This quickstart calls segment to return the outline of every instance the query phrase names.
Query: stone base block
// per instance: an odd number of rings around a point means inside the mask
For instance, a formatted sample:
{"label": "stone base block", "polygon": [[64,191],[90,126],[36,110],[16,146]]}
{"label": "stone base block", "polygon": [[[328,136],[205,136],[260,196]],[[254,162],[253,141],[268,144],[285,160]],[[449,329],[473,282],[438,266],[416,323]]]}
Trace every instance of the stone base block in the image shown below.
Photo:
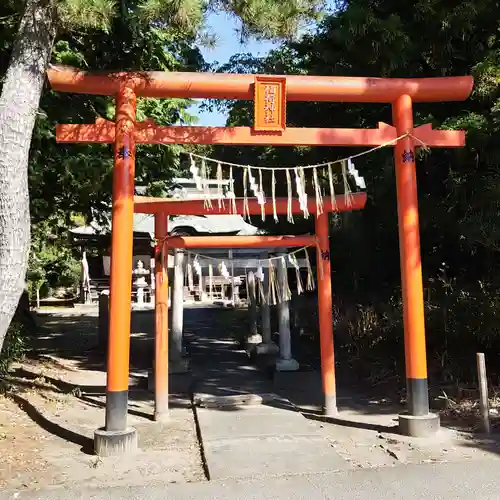
{"label": "stone base block", "polygon": [[279,348],[274,342],[264,343],[264,342],[260,344],[256,344],[254,353],[257,355],[277,355],[279,352]]}
{"label": "stone base block", "polygon": [[427,437],[436,434],[440,427],[440,420],[439,415],[430,413],[423,416],[413,416],[406,414],[399,415],[399,430],[401,434],[414,437]]}
{"label": "stone base block", "polygon": [[123,431],[107,431],[104,429],[99,429],[94,432],[94,450],[96,455],[103,457],[130,454],[137,450],[137,433],[135,428],[128,428]]}
{"label": "stone base block", "polygon": [[254,334],[256,335],[251,335],[244,340],[244,343],[245,349],[250,356],[255,353],[255,348],[260,344],[262,344],[262,335],[259,333]]}
{"label": "stone base block", "polygon": [[292,358],[288,359],[281,359],[281,358],[276,361],[276,370],[279,371],[283,372],[290,371],[295,371],[299,370],[300,365],[299,364],[296,360]]}

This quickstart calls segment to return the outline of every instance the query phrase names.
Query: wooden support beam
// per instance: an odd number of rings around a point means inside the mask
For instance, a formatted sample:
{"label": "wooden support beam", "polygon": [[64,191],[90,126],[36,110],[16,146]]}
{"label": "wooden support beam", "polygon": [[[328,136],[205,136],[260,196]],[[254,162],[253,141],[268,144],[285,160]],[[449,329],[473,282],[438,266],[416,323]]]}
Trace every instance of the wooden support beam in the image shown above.
{"label": "wooden support beam", "polygon": [[216,236],[174,236],[166,239],[169,248],[184,248],[188,249],[193,248],[255,248],[280,247],[301,247],[316,244],[316,239],[314,235],[268,236],[266,235],[254,235],[250,236]]}
{"label": "wooden support beam", "polygon": [[[324,128],[298,128],[290,127],[281,132],[256,132],[252,127],[213,127],[191,126],[158,126],[151,119],[137,124],[134,137],[137,144],[206,144],[251,145],[302,146],[378,146],[395,140],[397,136],[395,127],[382,122],[374,129]],[[102,119],[97,119],[95,124],[56,124],[56,141],[63,143],[113,143],[115,139],[115,123]],[[413,134],[417,139],[417,148],[420,141],[430,147],[462,147],[465,143],[465,132],[454,130],[433,130],[430,123],[414,129]]]}
{"label": "wooden support beam", "polygon": [[[212,209],[205,208],[203,199],[191,200],[178,200],[167,198],[157,198],[151,197],[135,196],[134,201],[134,209],[136,213],[153,213],[164,212],[170,215],[228,215],[232,214],[230,200],[225,200],[224,206],[219,209],[216,200],[213,200],[213,205]],[[366,193],[359,192],[348,196],[341,195],[336,196],[334,202],[328,197],[323,198],[323,210],[326,212],[340,212],[363,209],[366,203],[367,197]],[[288,198],[276,198],[276,210],[278,214],[286,214],[288,207]],[[256,199],[252,198],[248,200],[248,210],[251,215],[261,215],[261,208]],[[294,214],[302,214],[299,202],[296,198],[291,201],[291,209]],[[244,199],[235,199],[236,207],[236,214],[243,215]],[[316,213],[316,200],[312,198],[308,202],[308,209],[311,214]],[[264,207],[265,214],[273,215],[273,203],[266,203]]]}

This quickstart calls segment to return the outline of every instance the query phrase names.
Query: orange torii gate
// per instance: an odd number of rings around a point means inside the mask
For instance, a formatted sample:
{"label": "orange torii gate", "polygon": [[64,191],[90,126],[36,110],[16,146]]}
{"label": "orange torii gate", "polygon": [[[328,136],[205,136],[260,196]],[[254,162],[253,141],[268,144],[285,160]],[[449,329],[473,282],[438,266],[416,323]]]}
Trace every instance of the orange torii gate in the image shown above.
{"label": "orange torii gate", "polygon": [[[55,91],[114,96],[116,100],[115,123],[99,119],[92,125],[57,125],[58,142],[115,143],[115,165],[113,183],[111,285],[106,414],[105,428],[97,430],[95,436],[96,452],[100,454],[120,453],[136,447],[136,431],[127,427],[131,284],[135,148],[136,144],[217,144],[242,145],[377,146],[394,140],[404,317],[405,354],[408,400],[408,413],[400,416],[400,431],[412,435],[424,435],[439,427],[438,417],[429,413],[423,298],[415,159],[415,145],[424,144],[430,147],[462,147],[465,142],[465,132],[435,130],[429,125],[413,128],[413,103],[466,100],[472,90],[473,79],[467,76],[457,77],[414,79],[296,76],[270,76],[225,74],[148,72],[100,74],[59,67],[48,70],[49,82]],[[136,122],[136,97],[238,99],[255,101],[255,122],[253,127],[200,127],[158,126],[152,121]],[[375,129],[286,128],[286,100],[297,101],[391,103],[393,111],[393,125],[381,124]],[[328,240],[328,212],[338,209],[362,208],[366,200],[365,194],[355,194],[352,208],[342,196],[337,201],[337,209],[331,199],[324,199],[324,213],[317,214],[313,203],[308,210],[315,215],[319,257],[324,265],[324,279],[320,281],[319,294],[322,375],[326,414],[336,413],[329,249]],[[167,233],[167,214],[207,214],[202,203],[139,198],[135,200],[135,211],[155,213],[157,237],[165,237]],[[167,359],[168,340],[166,323],[158,320],[167,317],[159,310],[167,301],[165,285],[157,288],[156,360]],[[156,412],[158,419],[168,407],[168,367],[156,363]],[[199,245],[199,240],[171,239],[172,245]],[[286,213],[287,199],[277,199],[277,213]],[[271,109],[265,99],[269,90],[276,98]],[[261,212],[255,200],[250,200],[250,212]],[[157,276],[166,280],[166,271],[157,265]],[[255,246],[260,244],[258,239],[247,240],[246,245]],[[293,212],[301,212],[298,201],[293,200]],[[237,212],[242,213],[242,200],[236,200]],[[294,246],[291,239],[286,240],[286,246]],[[280,246],[277,239],[272,245]]]}
{"label": "orange torii gate", "polygon": [[[155,238],[159,240],[164,254],[171,248],[234,248],[299,247],[313,245],[317,246],[317,260],[321,262],[324,279],[318,280],[318,307],[319,311],[322,379],[323,389],[325,396],[325,412],[330,415],[335,414],[337,410],[333,336],[331,279],[328,218],[330,212],[341,212],[365,208],[366,193],[356,193],[347,197],[343,195],[335,197],[335,203],[329,198],[323,198],[323,213],[315,215],[316,207],[314,200],[309,200],[309,212],[315,216],[316,235],[271,236],[265,235],[239,236],[198,236],[168,237],[168,215],[193,215],[207,213],[203,200],[176,200],[135,196],[135,213],[155,213]],[[162,260],[157,258],[155,273],[156,293],[155,324],[155,419],[160,420],[168,411],[168,274],[163,266]],[[286,214],[288,209],[288,200],[284,198],[276,198],[276,211],[280,214]],[[249,215],[261,215],[262,207],[252,198],[248,203]],[[228,203],[223,207],[215,208],[209,212],[222,215],[232,213]],[[291,209],[294,214],[303,213],[298,200],[292,200]],[[236,200],[237,213],[243,213],[243,200]],[[270,204],[265,204],[264,209],[267,214],[272,214],[273,209]]]}

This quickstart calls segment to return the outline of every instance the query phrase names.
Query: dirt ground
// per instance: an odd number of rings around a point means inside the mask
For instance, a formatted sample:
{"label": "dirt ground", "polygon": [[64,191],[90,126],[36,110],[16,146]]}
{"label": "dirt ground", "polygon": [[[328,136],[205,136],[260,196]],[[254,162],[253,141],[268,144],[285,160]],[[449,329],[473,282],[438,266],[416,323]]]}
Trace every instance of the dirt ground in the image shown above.
{"label": "dirt ground", "polygon": [[204,476],[193,416],[187,390],[188,380],[175,380],[171,403],[171,414],[168,423],[160,424],[153,421],[153,409],[152,394],[147,391],[147,368],[151,363],[151,346],[146,333],[149,329],[150,315],[143,313],[134,314],[133,325],[131,380],[129,423],[137,429],[139,438],[139,451],[131,457],[99,458],[93,455],[93,432],[104,424],[105,384],[104,356],[91,348],[96,344],[96,313],[91,311],[78,312],[74,310],[54,315],[46,314],[39,317],[42,332],[35,342],[36,357],[14,366],[0,401],[0,489],[14,490],[28,488],[32,489],[81,483],[87,486],[117,485],[125,479],[128,484],[139,484],[145,481],[184,482],[204,480]]}

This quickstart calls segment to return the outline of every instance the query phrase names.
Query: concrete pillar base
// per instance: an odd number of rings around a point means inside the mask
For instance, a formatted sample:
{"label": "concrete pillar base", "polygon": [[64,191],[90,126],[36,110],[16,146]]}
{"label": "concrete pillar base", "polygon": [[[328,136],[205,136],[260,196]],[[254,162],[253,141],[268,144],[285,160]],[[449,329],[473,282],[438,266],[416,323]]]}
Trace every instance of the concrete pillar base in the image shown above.
{"label": "concrete pillar base", "polygon": [[164,423],[169,421],[170,419],[170,411],[166,410],[168,411],[157,412],[156,410],[154,413],[154,421],[160,423]]}
{"label": "concrete pillar base", "polygon": [[259,334],[253,334],[246,338],[245,342],[249,348],[250,346],[253,350],[257,345],[262,344],[262,336]]}
{"label": "concrete pillar base", "polygon": [[431,436],[437,433],[440,427],[440,420],[439,415],[430,413],[423,416],[415,416],[404,414],[399,415],[399,430],[402,435],[414,437],[424,437]]}
{"label": "concrete pillar base", "polygon": [[323,416],[334,417],[338,415],[338,410],[337,406],[336,397],[335,395],[324,395]]}
{"label": "concrete pillar base", "polygon": [[281,358],[276,361],[276,370],[279,371],[283,372],[288,371],[295,371],[299,370],[300,365],[299,364],[296,360],[292,358],[288,359],[281,359]]}
{"label": "concrete pillar base", "polygon": [[257,355],[277,355],[279,352],[279,348],[275,343],[271,341],[272,342],[263,342],[259,344],[255,345],[254,353]]}
{"label": "concrete pillar base", "polygon": [[94,450],[96,455],[104,457],[129,454],[135,452],[137,449],[137,431],[133,428],[128,428],[123,431],[107,431],[101,428],[95,431],[94,436]]}

